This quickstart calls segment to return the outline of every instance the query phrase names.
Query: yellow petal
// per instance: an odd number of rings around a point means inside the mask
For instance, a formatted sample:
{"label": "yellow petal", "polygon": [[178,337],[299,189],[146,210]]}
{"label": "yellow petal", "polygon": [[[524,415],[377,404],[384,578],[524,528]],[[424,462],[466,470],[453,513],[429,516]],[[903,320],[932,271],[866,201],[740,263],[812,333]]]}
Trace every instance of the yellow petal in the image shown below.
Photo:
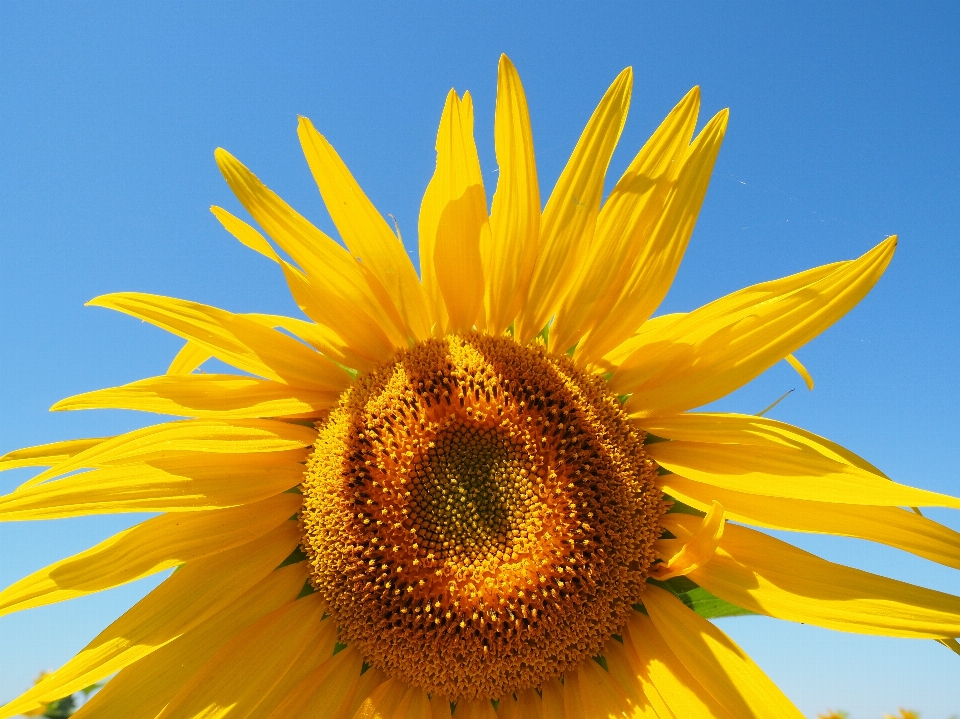
{"label": "yellow petal", "polygon": [[607,167],[627,117],[632,87],[632,68],[626,68],[615,80],[602,99],[585,128],[544,209],[540,227],[540,250],[527,297],[516,324],[516,335],[521,344],[526,343],[542,330],[556,310],[570,286],[593,240]]}
{"label": "yellow petal", "polygon": [[[335,620],[324,620],[320,630],[313,640],[308,642],[289,668],[280,678],[266,696],[259,695],[252,701],[240,702],[229,711],[234,716],[241,714],[247,719],[266,719],[304,679],[331,660],[335,660],[334,649],[336,643],[337,629]],[[345,658],[342,661],[352,664],[353,679],[359,679],[363,662],[363,658],[351,647],[337,654]],[[203,675],[206,668],[198,674]]]}
{"label": "yellow petal", "polygon": [[[652,699],[657,696],[668,708],[668,712],[680,719],[733,719],[730,715],[707,691],[675,655],[648,617],[638,612],[632,613],[625,629],[619,657],[616,653],[607,652],[607,661],[613,674],[623,671],[629,671],[641,682],[645,692]],[[615,648],[615,642],[609,642],[608,646]]]}
{"label": "yellow petal", "polygon": [[695,87],[663,122],[622,177],[601,210],[597,225],[597,237],[572,290],[565,300],[551,329],[551,341],[557,350],[577,345],[576,358],[584,364],[602,356],[629,336],[649,318],[667,292],[683,256],[701,206],[726,127],[727,111],[723,111],[711,120],[693,143],[689,145],[699,107],[699,91]]}
{"label": "yellow petal", "polygon": [[366,371],[395,354],[396,346],[370,317],[346,301],[331,295],[322,281],[315,281],[287,263],[283,263],[282,267],[292,295],[300,309],[318,325],[323,335],[314,339],[319,340],[322,351],[335,361],[359,371]]}
{"label": "yellow petal", "polygon": [[650,337],[682,318],[687,313],[672,313],[650,319],[643,323],[636,333],[605,354],[602,358],[593,360],[588,366],[602,374],[613,373],[635,350],[644,345]]}
{"label": "yellow petal", "polygon": [[[431,719],[452,719],[452,714],[449,699],[435,695],[430,698],[431,710]],[[539,719],[539,715],[530,714],[531,719]]]}
{"label": "yellow petal", "polygon": [[154,719],[169,701],[209,658],[241,631],[261,618],[295,599],[307,580],[307,562],[302,562],[276,570],[234,602],[200,625],[154,652],[122,670],[86,702],[74,716],[80,719]]}
{"label": "yellow petal", "polygon": [[[578,342],[614,304],[617,296],[626,283],[645,244],[649,243],[655,222],[663,213],[667,199],[676,184],[686,157],[698,114],[700,99],[699,88],[695,87],[680,101],[641,149],[619,180],[600,210],[593,244],[556,316],[550,332],[551,346],[565,350]],[[628,322],[627,335],[639,327],[647,317],[641,317],[637,322]]]}
{"label": "yellow petal", "polygon": [[123,386],[93,391],[62,400],[51,407],[52,411],[107,408],[136,410],[189,417],[205,417],[225,419],[242,418],[263,418],[310,414],[316,415],[336,403],[339,393],[309,390],[280,383],[243,376],[203,374],[167,375],[137,381]]}
{"label": "yellow petal", "polygon": [[226,644],[195,673],[159,715],[158,719],[217,719],[235,714],[239,717],[246,717],[282,679],[313,642],[332,656],[336,635],[336,623],[331,619],[323,619],[325,604],[317,593],[303,599],[286,604],[248,627]]}
{"label": "yellow petal", "polygon": [[960,499],[898,484],[890,480],[872,466],[838,446],[801,429],[763,417],[706,413],[693,413],[639,421],[652,434],[673,440],[647,445],[646,451],[661,466],[688,479],[735,491],[768,496],[835,503],[887,506],[943,506],[960,508]]}
{"label": "yellow petal", "polygon": [[808,389],[812,391],[814,388],[814,381],[812,376],[803,364],[793,355],[789,354],[784,358],[803,379]]}
{"label": "yellow petal", "polygon": [[34,486],[77,469],[129,464],[198,453],[237,454],[288,452],[311,446],[316,438],[316,432],[313,428],[291,423],[266,419],[229,420],[199,419],[179,421],[147,427],[105,440],[44,471],[21,485],[20,489]]}
{"label": "yellow petal", "polygon": [[[716,551],[724,532],[725,525],[724,510],[719,502],[713,501],[712,505],[691,538],[683,543],[678,552],[662,563],[654,566],[651,573],[656,579],[663,580],[687,574],[710,561]],[[668,529],[669,525],[663,525]]]}
{"label": "yellow petal", "polygon": [[960,570],[960,533],[913,512],[895,507],[862,506],[761,496],[728,490],[689,480],[674,473],[660,478],[659,484],[665,493],[700,510],[707,510],[715,500],[723,505],[727,519],[767,528],[792,531],[824,533],[859,538],[888,545]]}
{"label": "yellow petal", "polygon": [[506,55],[501,55],[499,67],[495,121],[495,145],[499,174],[490,217],[489,246],[481,246],[485,281],[486,331],[494,336],[502,333],[519,313],[526,294],[539,251],[541,207],[532,132],[525,94],[518,73]]}
{"label": "yellow petal", "polygon": [[[245,316],[268,327],[282,329],[307,343],[337,362],[343,364],[349,361],[353,352],[344,339],[328,326],[316,323],[283,316],[255,313],[250,313]],[[284,263],[285,268],[291,267],[288,263]]]}
{"label": "yellow petal", "polygon": [[380,281],[405,323],[407,332],[416,339],[423,340],[430,336],[430,324],[424,292],[412,263],[402,244],[364,193],[334,149],[314,127],[309,119],[301,117],[298,132],[307,161],[332,219],[346,245]]}
{"label": "yellow petal", "polygon": [[533,689],[528,689],[515,694],[502,698],[495,714],[501,719],[542,719],[542,701],[540,695]]}
{"label": "yellow petal", "polygon": [[[351,707],[358,692],[363,692],[373,679],[381,679],[377,683],[382,683],[382,674],[377,669],[370,669],[361,676],[362,656],[353,649],[348,647],[319,666],[301,680],[272,710],[268,716],[278,719],[309,715],[312,719],[352,719]],[[261,714],[258,707],[257,716]]]}
{"label": "yellow petal", "polygon": [[364,699],[356,713],[353,719],[389,719],[402,698],[406,690],[404,684],[394,679],[387,679],[379,685]]}
{"label": "yellow petal", "polygon": [[213,356],[209,351],[193,342],[188,341],[175,356],[168,368],[165,374],[172,375],[188,375],[198,368]]}
{"label": "yellow petal", "polygon": [[[624,713],[632,719],[677,719],[663,699],[658,687],[651,682],[646,668],[641,665],[632,648],[615,639],[610,639],[604,649],[603,655],[611,676],[627,697],[631,709]],[[695,719],[698,715],[690,715]]]}
{"label": "yellow petal", "polygon": [[[460,719],[496,719],[497,715],[489,699],[478,699],[471,701],[458,703],[456,713]],[[398,711],[395,716],[399,715]]]}
{"label": "yellow petal", "polygon": [[263,500],[296,486],[302,481],[306,451],[290,453],[250,454],[199,454],[152,459],[149,463],[136,463],[72,474],[64,478],[23,488],[0,498],[0,521],[15,521],[49,519],[98,514],[153,511],[168,512],[195,511],[235,506]]}
{"label": "yellow petal", "polygon": [[707,590],[726,600],[751,611],[794,621],[850,632],[920,638],[946,638],[960,636],[960,598],[829,562],[757,531],[730,524],[712,561],[690,573],[689,577]]}
{"label": "yellow petal", "polygon": [[454,331],[468,331],[481,317],[483,307],[484,283],[480,251],[481,244],[490,242],[484,237],[490,233],[485,193],[473,134],[472,103],[467,93],[461,101],[452,89],[448,95],[441,119],[436,143],[437,159],[436,169],[423,198],[419,220],[421,272],[432,311],[433,321],[442,328]]}
{"label": "yellow petal", "polygon": [[279,264],[282,260],[269,242],[257,230],[228,211],[218,206],[211,206],[211,211],[229,233],[238,239],[242,244]]}
{"label": "yellow petal", "polygon": [[542,695],[542,702],[541,706],[543,719],[564,719],[564,702],[563,695],[564,687],[556,677],[541,685]]}
{"label": "yellow petal", "polygon": [[55,563],[28,576],[0,592],[0,616],[17,611],[67,600],[113,587],[252,541],[280,525],[299,510],[301,496],[293,494],[281,494],[267,500],[236,508],[188,514],[160,515],[119,533],[90,549]]}
{"label": "yellow petal", "polygon": [[12,451],[0,457],[0,471],[21,467],[44,466],[52,466],[64,461],[107,440],[112,437],[104,437],[100,438],[88,438],[63,441]]}
{"label": "yellow petal", "polygon": [[[397,348],[406,346],[407,340],[402,320],[390,301],[386,290],[369,269],[356,260],[342,247],[296,212],[271,191],[250,171],[226,151],[217,149],[215,156],[222,173],[239,200],[267,233],[291,256],[313,283],[322,284],[329,294],[339,299],[343,305],[354,307],[354,314],[363,313],[373,319],[388,335]],[[345,314],[341,319],[341,324],[348,324],[353,318]]]}
{"label": "yellow petal", "polygon": [[695,310],[654,336],[624,361],[611,380],[612,390],[633,395],[627,404],[628,409],[639,416],[648,416],[689,409],[718,399],[745,384],[829,327],[861,300],[880,277],[891,259],[896,245],[896,237],[890,237],[855,261],[840,263],[745,289]]}
{"label": "yellow petal", "polygon": [[432,709],[429,699],[424,691],[416,687],[408,686],[397,680],[389,679],[380,685],[365,699],[353,715],[354,719],[431,719]]}
{"label": "yellow petal", "polygon": [[583,660],[574,670],[564,672],[564,719],[604,719],[629,716],[631,707],[627,696],[607,671],[591,658]]}
{"label": "yellow petal", "polygon": [[[268,241],[254,228],[221,208],[212,208],[226,229],[244,244],[258,250],[279,264],[294,298],[298,305],[316,324],[279,316],[254,314],[243,315],[272,328],[281,327],[312,345],[335,361],[357,369],[367,369],[391,355],[396,347],[378,323],[348,298],[339,293],[324,280],[311,277],[273,253]],[[362,358],[374,357],[372,364]]]}
{"label": "yellow petal", "polygon": [[238,368],[279,382],[322,391],[342,391],[349,382],[349,376],[333,362],[293,339],[243,316],[193,302],[139,293],[119,293],[102,296],[90,301],[88,305],[107,307],[147,321],[203,347],[216,357]]}
{"label": "yellow petal", "polygon": [[266,577],[299,543],[299,532],[295,522],[286,522],[267,535],[252,542],[222,553],[191,562],[176,572],[112,624],[65,665],[19,697],[0,709],[0,718],[6,719],[34,706],[38,702],[52,701],[77,691],[139,660],[212,617]]}
{"label": "yellow petal", "polygon": [[780,690],[740,648],[717,627],[690,610],[678,599],[667,591],[648,584],[643,597],[643,602],[658,633],[684,666],[727,712],[738,719],[802,719],[802,715]]}

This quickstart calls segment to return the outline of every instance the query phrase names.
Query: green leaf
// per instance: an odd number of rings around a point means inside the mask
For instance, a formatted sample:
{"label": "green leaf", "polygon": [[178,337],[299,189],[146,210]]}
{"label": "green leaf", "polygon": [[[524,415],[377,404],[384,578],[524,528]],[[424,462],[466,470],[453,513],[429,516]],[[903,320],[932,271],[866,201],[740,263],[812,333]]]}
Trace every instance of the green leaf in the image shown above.
{"label": "green leaf", "polygon": [[50,702],[47,706],[43,716],[53,719],[65,719],[73,714],[76,710],[76,703],[72,695]]}
{"label": "green leaf", "polygon": [[647,578],[649,583],[671,592],[700,616],[708,619],[724,617],[754,615],[756,613],[733,604],[714,595],[683,575],[664,581]]}
{"label": "green leaf", "polygon": [[698,614],[705,618],[712,618],[755,615],[756,613],[733,604],[710,593],[700,586],[689,592],[684,593],[680,598]]}

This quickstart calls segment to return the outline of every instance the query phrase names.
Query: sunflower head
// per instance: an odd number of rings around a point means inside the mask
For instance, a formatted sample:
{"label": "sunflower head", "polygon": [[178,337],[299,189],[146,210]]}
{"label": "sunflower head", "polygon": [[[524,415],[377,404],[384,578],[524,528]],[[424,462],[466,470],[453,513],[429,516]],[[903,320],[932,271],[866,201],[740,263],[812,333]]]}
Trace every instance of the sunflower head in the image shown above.
{"label": "sunflower head", "polygon": [[472,333],[423,342],[361,378],[344,396],[320,429],[303,487],[302,527],[313,567],[311,579],[341,624],[344,640],[356,643],[373,664],[411,684],[456,701],[505,696],[551,679],[601,650],[639,601],[661,529],[658,520],[665,506],[655,484],[656,466],[643,452],[642,432],[636,431],[601,377],[580,372],[569,358],[549,355],[541,345],[521,346],[511,339]]}

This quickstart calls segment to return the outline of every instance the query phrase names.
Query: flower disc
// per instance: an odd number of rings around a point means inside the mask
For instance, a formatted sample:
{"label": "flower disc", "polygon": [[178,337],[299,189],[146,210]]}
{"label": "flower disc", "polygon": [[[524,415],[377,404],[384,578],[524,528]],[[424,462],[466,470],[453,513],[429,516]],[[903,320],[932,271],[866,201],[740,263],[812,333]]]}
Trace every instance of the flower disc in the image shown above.
{"label": "flower disc", "polygon": [[633,429],[601,378],[579,372],[567,358],[548,355],[541,347],[522,347],[510,339],[470,334],[423,342],[355,383],[322,425],[303,486],[302,539],[312,563],[312,581],[341,627],[341,639],[358,647],[370,663],[397,678],[454,701],[498,697],[541,684],[595,654],[620,627],[639,596],[653,558],[652,542],[660,535],[661,495],[654,485],[656,466],[644,453],[642,435]]}

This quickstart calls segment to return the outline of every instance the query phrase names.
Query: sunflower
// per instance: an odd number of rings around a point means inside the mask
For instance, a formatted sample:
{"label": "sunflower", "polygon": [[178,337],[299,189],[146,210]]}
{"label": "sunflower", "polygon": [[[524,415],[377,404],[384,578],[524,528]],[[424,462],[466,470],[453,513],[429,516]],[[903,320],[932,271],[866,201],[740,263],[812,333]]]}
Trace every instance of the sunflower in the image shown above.
{"label": "sunflower", "polygon": [[[471,96],[448,93],[437,133],[437,168],[425,192],[419,219],[420,273],[328,141],[303,117],[297,132],[342,246],[289,207],[233,156],[219,149],[215,157],[232,191],[268,236],[218,206],[212,212],[235,238],[277,264],[308,321],[272,315],[237,314],[198,303],[139,293],[110,294],[91,301],[159,326],[187,340],[165,375],[68,398],[53,409],[125,408],[183,417],[118,436],[71,440],[17,451],[0,458],[1,467],[47,467],[0,502],[0,518],[21,520],[146,510],[160,514],[16,583],[0,595],[2,613],[50,604],[176,568],[170,576],[58,670],[3,708],[2,717],[28,712],[110,675],[116,676],[76,714],[83,719],[285,718],[381,719],[599,719],[603,717],[800,717],[798,710],[733,641],[705,617],[750,612],[852,632],[935,639],[953,648],[960,633],[960,598],[827,562],[748,526],[862,537],[960,569],[960,535],[904,507],[960,506],[960,500],[895,483],[866,461],[824,438],[763,416],[689,411],[723,397],[784,358],[812,382],[792,353],[836,321],[871,289],[894,255],[894,236],[859,257],[746,288],[688,313],[655,316],[688,243],[728,121],[722,110],[695,136],[700,94],[695,87],[671,111],[602,203],[605,172],[627,115],[632,83],[630,68],[618,76],[597,106],[543,210],[525,94],[513,65],[503,56],[499,69],[494,136],[499,175],[490,211],[473,135]],[[196,372],[211,357],[240,370],[233,375]]]}

